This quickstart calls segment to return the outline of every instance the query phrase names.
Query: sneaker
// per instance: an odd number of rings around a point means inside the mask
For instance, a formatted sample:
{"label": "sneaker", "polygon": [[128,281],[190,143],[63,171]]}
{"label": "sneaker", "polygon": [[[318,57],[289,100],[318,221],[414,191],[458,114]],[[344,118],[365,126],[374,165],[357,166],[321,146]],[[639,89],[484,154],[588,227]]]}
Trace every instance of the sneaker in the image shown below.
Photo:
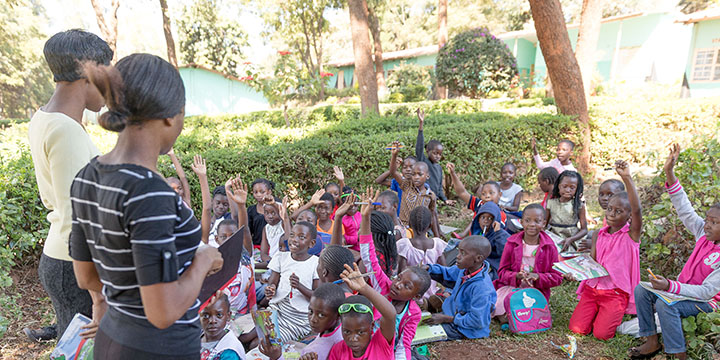
{"label": "sneaker", "polygon": [[56,326],[55,324],[42,328],[37,330],[28,328],[24,328],[23,331],[30,341],[37,342],[52,340],[57,338],[57,333]]}

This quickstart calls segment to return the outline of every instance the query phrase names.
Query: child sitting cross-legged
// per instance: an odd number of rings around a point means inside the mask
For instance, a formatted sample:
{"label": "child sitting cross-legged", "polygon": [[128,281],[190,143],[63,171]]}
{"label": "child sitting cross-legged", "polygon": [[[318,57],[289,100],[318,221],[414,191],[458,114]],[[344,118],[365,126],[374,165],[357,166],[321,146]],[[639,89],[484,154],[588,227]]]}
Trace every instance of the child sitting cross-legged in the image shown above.
{"label": "child sitting cross-legged", "polygon": [[[377,215],[371,211],[373,205],[363,205],[361,209],[363,220],[360,231],[360,252],[364,267],[369,271],[373,272],[367,277],[373,288],[391,301],[397,315],[394,321],[397,338],[395,345],[395,359],[411,359],[411,344],[422,316],[421,311],[415,300],[419,300],[430,286],[431,280],[427,272],[418,267],[408,267],[392,279],[381,269],[376,250],[375,234],[371,232],[370,218]],[[372,204],[373,198],[377,198],[377,194],[373,197],[371,188],[363,198],[363,203]],[[382,314],[376,311],[374,319],[378,320]]]}
{"label": "child sitting cross-legged", "polygon": [[449,340],[471,339],[488,337],[490,333],[489,327],[497,296],[488,272],[489,265],[486,259],[489,255],[491,250],[491,244],[485,237],[475,235],[464,238],[458,245],[458,253],[455,266],[449,267],[435,264],[426,266],[432,278],[448,288],[452,288],[451,296],[444,301],[442,307],[443,313],[434,314],[424,322],[431,325],[442,324]]}
{"label": "child sitting cross-legged", "polygon": [[635,304],[632,291],[640,282],[640,269],[639,246],[642,227],[642,218],[639,198],[630,174],[629,165],[624,161],[616,161],[615,166],[628,191],[616,194],[610,198],[605,212],[608,225],[599,230],[593,237],[591,254],[596,261],[606,269],[609,275],[602,277],[582,281],[577,291],[580,299],[569,321],[569,329],[576,333],[586,335],[592,332],[597,339],[606,340],[614,337],[617,328],[622,322],[624,314],[635,314]]}
{"label": "child sitting cross-legged", "polygon": [[[404,238],[397,242],[397,248],[400,259],[397,273],[401,273],[410,266],[418,266],[435,264],[446,265],[443,253],[448,243],[437,237],[430,238],[426,235],[430,228],[431,218],[431,213],[427,208],[419,207],[410,212],[410,225],[414,235],[411,239]],[[424,293],[423,298],[424,300],[436,293],[438,289],[437,284],[433,281],[428,291]]]}
{"label": "child sitting cross-legged", "polygon": [[[302,349],[300,360],[326,360],[333,346],[343,340],[338,311],[339,307],[345,302],[346,297],[343,288],[336,284],[326,283],[318,286],[310,300],[309,305],[308,320],[313,333],[317,334],[316,338],[310,343]],[[260,345],[260,351],[272,360],[283,359],[281,346],[271,346],[266,338]]]}
{"label": "child sitting cross-legged", "polygon": [[[338,309],[341,321],[341,327],[343,340],[333,346],[328,357],[329,360],[369,360],[394,359],[393,347],[396,336],[396,311],[390,301],[368,285],[362,277],[357,265],[354,263],[354,270],[346,265],[346,271],[341,275],[348,287],[359,294],[346,298],[343,304]],[[374,330],[373,306],[381,315],[378,329]]]}
{"label": "child sitting cross-legged", "polygon": [[697,299],[698,301],[686,300],[668,305],[655,294],[639,285],[634,290],[639,326],[639,335],[647,338],[642,345],[630,349],[630,357],[634,359],[650,359],[662,349],[656,327],[654,314],[657,313],[662,331],[665,352],[683,360],[687,358],[685,338],[683,332],[683,318],[695,316],[701,312],[710,313],[717,310],[720,299],[720,203],[713,204],[706,212],[704,220],[695,210],[674,172],[674,168],[681,150],[678,145],[674,143],[664,166],[666,181],[665,185],[673,205],[686,229],[691,232],[696,240],[694,250],[686,262],[676,281],[658,275],[648,277],[653,288]]}
{"label": "child sitting cross-legged", "polygon": [[245,352],[242,344],[237,338],[232,331],[226,330],[227,323],[230,319],[230,303],[226,294],[222,293],[214,299],[216,300],[203,309],[200,315],[200,318],[203,330],[203,335],[201,339],[202,352],[201,353],[201,360],[236,360],[245,359]]}
{"label": "child sitting cross-legged", "polygon": [[280,338],[284,341],[296,341],[308,335],[311,329],[307,319],[309,300],[318,284],[317,264],[318,258],[308,253],[308,249],[312,247],[316,240],[316,229],[312,224],[305,222],[298,222],[291,229],[288,242],[289,252],[278,252],[270,261],[267,268],[272,271],[265,292],[266,297],[270,299],[270,309],[277,312],[278,331]]}
{"label": "child sitting cross-legged", "polygon": [[563,279],[561,274],[551,266],[557,261],[558,255],[557,249],[552,239],[543,231],[546,225],[545,210],[540,204],[529,204],[523,211],[521,222],[524,230],[509,237],[507,241],[502,256],[498,273],[498,279],[493,282],[497,292],[497,299],[493,316],[498,318],[501,323],[507,323],[506,311],[504,304],[505,299],[514,288],[533,287],[541,291],[549,302],[552,287],[560,285]]}

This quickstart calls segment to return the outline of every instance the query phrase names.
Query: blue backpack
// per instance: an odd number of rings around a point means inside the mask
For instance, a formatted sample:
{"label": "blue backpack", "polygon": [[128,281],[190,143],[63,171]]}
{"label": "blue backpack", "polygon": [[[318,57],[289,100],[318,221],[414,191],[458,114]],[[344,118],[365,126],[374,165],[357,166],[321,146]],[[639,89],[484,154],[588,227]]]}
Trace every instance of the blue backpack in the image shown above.
{"label": "blue backpack", "polygon": [[511,294],[505,298],[504,303],[507,315],[510,331],[514,333],[527,334],[545,331],[552,327],[552,320],[548,302],[544,295],[538,290],[534,288],[518,288],[512,290]]}

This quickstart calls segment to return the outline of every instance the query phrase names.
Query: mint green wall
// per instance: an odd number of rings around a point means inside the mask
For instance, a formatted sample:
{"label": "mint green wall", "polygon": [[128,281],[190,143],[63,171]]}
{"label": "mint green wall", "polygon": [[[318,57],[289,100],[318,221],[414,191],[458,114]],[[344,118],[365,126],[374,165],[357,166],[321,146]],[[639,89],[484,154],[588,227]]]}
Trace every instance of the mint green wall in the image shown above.
{"label": "mint green wall", "polygon": [[695,23],[693,29],[693,35],[685,71],[691,91],[691,96],[716,96],[720,95],[720,81],[710,82],[692,82],[692,67],[694,62],[695,50],[705,48],[716,48],[720,49],[720,19]]}
{"label": "mint green wall", "polygon": [[226,78],[219,74],[199,68],[180,68],[179,71],[186,89],[186,115],[212,115],[228,113],[243,113],[269,109],[269,104],[263,95],[244,83]]}

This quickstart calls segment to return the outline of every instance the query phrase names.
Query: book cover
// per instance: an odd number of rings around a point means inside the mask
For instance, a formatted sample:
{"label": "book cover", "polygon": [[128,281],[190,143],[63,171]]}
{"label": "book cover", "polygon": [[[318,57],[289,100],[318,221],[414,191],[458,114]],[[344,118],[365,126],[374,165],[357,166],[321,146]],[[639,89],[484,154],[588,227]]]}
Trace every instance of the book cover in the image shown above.
{"label": "book cover", "polygon": [[255,328],[260,340],[261,341],[267,338],[271,345],[281,345],[281,341],[278,333],[276,329],[277,327],[277,313],[271,310],[259,310],[257,311],[253,311],[252,314],[255,324]]}
{"label": "book cover", "polygon": [[201,303],[200,309],[197,311],[201,312],[208,303],[217,290],[221,290],[229,286],[237,274],[240,263],[242,259],[244,232],[244,226],[237,231],[221,245],[218,249],[222,256],[223,260],[223,266],[219,271],[207,277],[204,281],[198,297]]}
{"label": "book cover", "polygon": [[584,254],[573,258],[558,262],[553,265],[553,268],[564,274],[569,273],[573,275],[578,281],[607,276],[608,272],[588,254]]}
{"label": "book cover", "polygon": [[710,300],[703,300],[691,297],[684,296],[653,288],[651,282],[640,282],[640,285],[647,290],[654,293],[668,305],[672,305],[680,301],[708,302]]}
{"label": "book cover", "polygon": [[447,340],[448,336],[441,325],[431,325],[419,324],[416,331],[415,337],[413,338],[412,345],[418,345],[427,343]]}
{"label": "book cover", "polygon": [[62,337],[58,342],[57,345],[50,355],[50,359],[57,360],[93,360],[93,349],[94,343],[93,339],[85,339],[80,337],[80,333],[84,331],[82,327],[90,323],[91,319],[83,315],[78,313],[73,318]]}

